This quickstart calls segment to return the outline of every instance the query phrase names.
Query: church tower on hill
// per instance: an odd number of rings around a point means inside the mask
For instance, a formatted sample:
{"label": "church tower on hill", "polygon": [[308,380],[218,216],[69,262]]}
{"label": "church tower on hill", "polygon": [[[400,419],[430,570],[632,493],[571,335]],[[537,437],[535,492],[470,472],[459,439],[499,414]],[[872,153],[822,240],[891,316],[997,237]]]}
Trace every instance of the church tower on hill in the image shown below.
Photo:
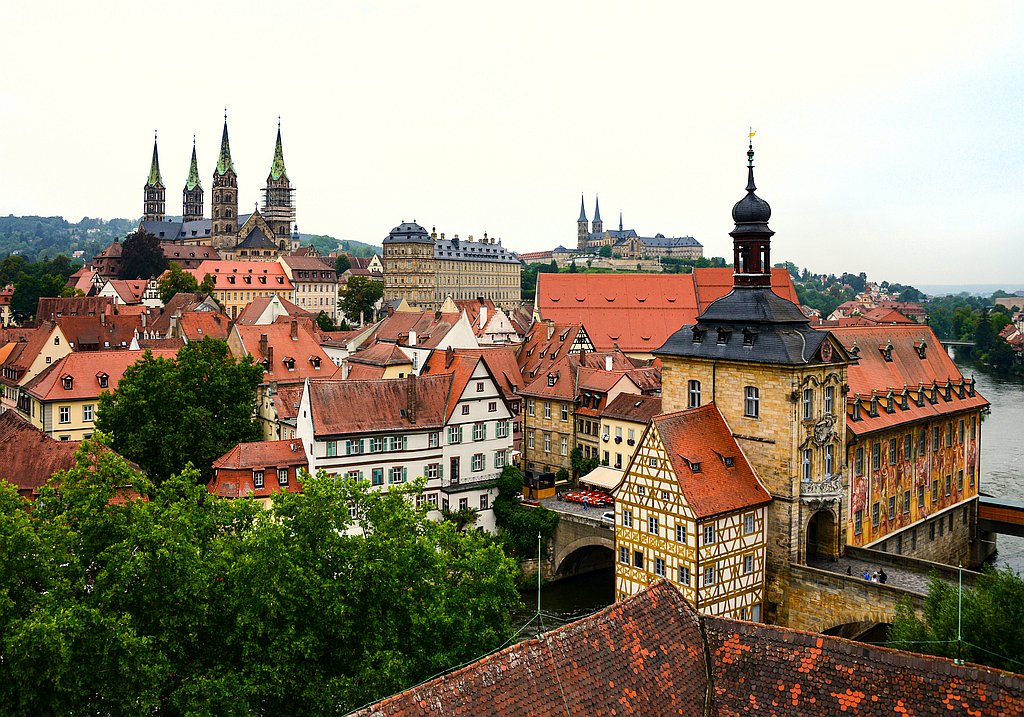
{"label": "church tower on hill", "polygon": [[238,219],[238,202],[237,177],[231,157],[226,112],[225,116],[220,150],[213,178],[211,207],[212,217],[211,239],[214,246],[218,248],[231,248],[237,243]]}
{"label": "church tower on hill", "polygon": [[295,221],[294,190],[287,175],[283,155],[280,122],[279,117],[277,136],[272,164],[263,193],[264,197],[263,215],[273,232],[273,241],[283,248],[290,242],[292,227]]}
{"label": "church tower on hill", "polygon": [[198,170],[196,153],[195,138],[194,139],[189,173],[183,191],[183,222],[189,222],[198,221],[203,219],[204,208],[203,203],[204,195]]}
{"label": "church tower on hill", "polygon": [[154,141],[150,172],[144,188],[144,221],[163,221],[165,214],[165,187],[160,172],[159,165],[156,133],[154,133]]}
{"label": "church tower on hill", "polygon": [[746,194],[733,208],[734,283],[731,292],[708,305],[693,325],[683,326],[655,353],[663,362],[663,411],[669,413],[714,403],[772,500],[767,513],[765,620],[787,623],[786,597],[790,564],[802,564],[814,556],[837,556],[843,544],[844,459],[846,455],[845,402],[847,366],[853,361],[844,347],[830,332],[815,330],[797,306],[772,291],[770,205],[755,194],[753,146],[749,146]]}
{"label": "church tower on hill", "polygon": [[587,247],[587,241],[589,237],[589,223],[586,215],[584,199],[581,194],[581,205],[580,214],[578,220],[578,249],[581,251],[585,251]]}

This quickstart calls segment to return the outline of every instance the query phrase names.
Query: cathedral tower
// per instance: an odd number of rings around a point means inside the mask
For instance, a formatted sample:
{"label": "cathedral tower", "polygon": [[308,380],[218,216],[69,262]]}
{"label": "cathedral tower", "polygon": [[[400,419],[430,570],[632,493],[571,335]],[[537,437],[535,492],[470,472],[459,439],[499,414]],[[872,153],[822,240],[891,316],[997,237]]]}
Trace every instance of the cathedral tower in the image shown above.
{"label": "cathedral tower", "polygon": [[595,196],[595,212],[592,226],[594,234],[603,234],[603,222],[600,215],[599,202],[599,198]]}
{"label": "cathedral tower", "polygon": [[212,213],[212,223],[211,234],[212,242],[215,247],[232,247],[237,243],[238,215],[237,176],[231,159],[226,114],[225,115],[220,152],[213,178],[211,207]]}
{"label": "cathedral tower", "polygon": [[165,217],[165,189],[160,172],[159,165],[156,133],[154,133],[154,144],[150,170],[147,182],[144,188],[144,221],[163,221]]}
{"label": "cathedral tower", "polygon": [[287,175],[284,161],[279,117],[276,142],[273,160],[264,191],[264,201],[263,214],[274,235],[272,239],[280,249],[287,249],[296,215],[293,198],[294,190]]}
{"label": "cathedral tower", "polygon": [[582,251],[586,249],[586,246],[589,235],[589,223],[586,215],[583,195],[581,195],[581,208],[578,220],[578,249]]}
{"label": "cathedral tower", "polygon": [[183,190],[183,222],[200,221],[203,217],[203,190],[198,171],[195,142],[194,138],[190,169],[186,183]]}

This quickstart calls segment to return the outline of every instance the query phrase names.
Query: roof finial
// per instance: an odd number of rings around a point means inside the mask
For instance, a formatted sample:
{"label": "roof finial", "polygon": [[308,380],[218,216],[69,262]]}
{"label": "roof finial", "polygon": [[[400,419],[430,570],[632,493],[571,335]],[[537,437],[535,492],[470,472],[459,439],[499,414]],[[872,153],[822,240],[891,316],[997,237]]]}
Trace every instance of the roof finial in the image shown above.
{"label": "roof finial", "polygon": [[748,135],[748,150],[747,154],[748,158],[748,183],[745,191],[752,192],[757,189],[755,184],[753,175],[754,159],[754,151],[752,145],[752,139],[757,133],[750,127]]}

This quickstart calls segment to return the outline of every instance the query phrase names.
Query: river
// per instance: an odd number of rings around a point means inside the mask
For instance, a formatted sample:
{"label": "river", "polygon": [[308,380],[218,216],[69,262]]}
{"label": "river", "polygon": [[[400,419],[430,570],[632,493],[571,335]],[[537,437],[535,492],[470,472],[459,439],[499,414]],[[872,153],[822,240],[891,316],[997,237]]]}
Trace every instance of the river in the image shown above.
{"label": "river", "polygon": [[[977,382],[977,389],[991,404],[991,412],[984,417],[982,426],[981,491],[993,496],[1016,501],[1024,500],[1024,442],[1020,433],[1024,425],[1024,381],[1004,378],[992,374],[983,365],[957,360],[956,364],[965,376],[973,376]],[[607,569],[546,585],[541,590],[541,613],[544,632],[590,614],[612,603],[614,598],[614,570]],[[1024,538],[1000,535],[998,539],[998,551],[992,564],[998,568],[1009,566],[1019,573],[1024,573]],[[537,613],[536,590],[523,591],[525,608],[514,617],[514,625],[523,626]],[[523,638],[537,634],[537,621],[523,631]]]}

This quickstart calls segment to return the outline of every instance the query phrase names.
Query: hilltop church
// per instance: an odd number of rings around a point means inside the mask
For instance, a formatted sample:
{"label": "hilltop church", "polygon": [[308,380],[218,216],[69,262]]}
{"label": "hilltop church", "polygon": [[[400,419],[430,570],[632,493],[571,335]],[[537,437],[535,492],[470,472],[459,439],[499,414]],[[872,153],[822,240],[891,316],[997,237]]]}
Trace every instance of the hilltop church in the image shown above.
{"label": "hilltop church", "polygon": [[160,172],[157,142],[155,137],[150,170],[144,189],[144,211],[140,229],[149,232],[162,242],[172,242],[184,245],[210,245],[218,251],[222,259],[250,261],[275,261],[279,256],[290,252],[298,240],[295,219],[294,191],[285,167],[279,119],[273,159],[263,192],[263,206],[247,214],[239,214],[237,176],[231,156],[226,113],[220,149],[212,180],[210,219],[204,217],[204,192],[198,170],[195,142],[193,146],[190,168],[182,193],[182,216],[180,220],[166,218],[166,188]]}

